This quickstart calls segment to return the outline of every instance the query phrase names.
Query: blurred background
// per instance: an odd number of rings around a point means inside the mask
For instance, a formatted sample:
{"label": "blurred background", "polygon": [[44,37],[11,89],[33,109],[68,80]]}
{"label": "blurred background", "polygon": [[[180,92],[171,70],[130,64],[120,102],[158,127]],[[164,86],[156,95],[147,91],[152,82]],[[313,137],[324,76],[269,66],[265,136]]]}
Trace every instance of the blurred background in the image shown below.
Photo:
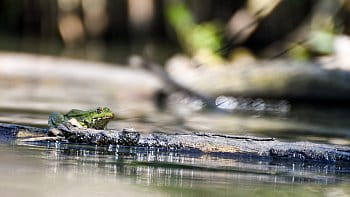
{"label": "blurred background", "polygon": [[[236,1],[222,0],[216,1],[206,0],[176,1],[172,0],[160,1],[156,0],[140,1],[133,0],[113,1],[104,0],[98,1],[89,0],[19,1],[4,0],[0,4],[1,41],[0,46],[2,50],[21,51],[34,53],[58,55],[104,61],[126,63],[128,56],[134,53],[140,53],[147,48],[155,52],[154,58],[162,62],[176,53],[182,52],[191,55],[195,55],[199,53],[213,53],[218,56],[223,56],[226,60],[235,58],[235,53],[261,57],[273,57],[290,47],[295,47],[291,56],[301,59],[310,58],[316,55],[332,53],[331,42],[336,34],[347,34],[349,30],[348,25],[349,8],[348,1],[316,1],[308,0],[304,1],[254,0],[240,0]],[[315,41],[310,42],[311,36]]]}
{"label": "blurred background", "polygon": [[[64,112],[74,108],[90,109],[100,105],[111,106],[121,120],[131,120],[130,124],[119,123],[119,126],[135,126],[135,122],[143,122],[139,128],[173,125],[177,129],[198,129],[236,132],[244,134],[251,132],[264,131],[264,135],[280,136],[286,138],[298,138],[302,135],[310,135],[318,139],[319,135],[348,137],[349,122],[341,118],[348,115],[348,101],[350,97],[350,65],[347,57],[350,55],[349,22],[350,1],[342,0],[333,1],[255,0],[240,1],[220,0],[163,1],[153,0],[142,1],[132,0],[113,1],[105,0],[60,0],[46,1],[28,0],[20,1],[2,0],[0,4],[0,70],[2,95],[0,96],[1,120],[8,122],[19,122],[46,127],[46,115],[53,110]],[[154,67],[146,69],[142,67],[142,58],[148,59]],[[216,113],[213,107],[230,113]],[[164,124],[155,124],[168,115]]]}
{"label": "blurred background", "polygon": [[182,52],[192,56],[211,53],[232,61],[240,55],[269,58],[278,57],[286,53],[293,58],[304,59],[312,58],[318,55],[327,55],[335,51],[333,43],[337,35],[349,34],[349,2],[345,0],[332,2],[324,1],[311,1],[247,0],[230,1],[226,0],[213,1],[209,0],[200,1],[198,0],[184,1],[168,0],[164,1],[150,0],[141,2],[134,0],[125,0],[116,2],[107,0],[95,1],[91,0],[19,1],[11,1],[5,0],[0,3],[1,15],[1,38],[0,47],[4,50],[18,51],[65,56],[104,61],[126,63],[129,54],[140,53],[146,49],[153,51],[155,59],[163,62],[176,53]]}
{"label": "blurred background", "polygon": [[[215,132],[236,135],[248,135],[277,138],[282,141],[307,141],[337,145],[350,145],[350,101],[350,0],[342,0],[117,0],[0,0],[0,122],[27,125],[46,128],[48,115],[54,111],[65,113],[74,108],[85,110],[106,106],[116,113],[116,118],[107,127],[119,129],[131,127],[141,132],[187,132],[192,131]],[[42,194],[59,195],[70,192],[67,188],[73,185],[75,194],[85,194],[89,196],[113,195],[117,192],[133,196],[155,195],[196,196],[230,196],[234,194],[241,196],[265,196],[289,194],[293,196],[349,196],[349,167],[331,163],[322,164],[316,163],[256,161],[246,158],[231,159],[214,155],[183,154],[174,152],[138,151],[131,148],[101,147],[54,143],[42,144],[4,143],[0,142],[0,189],[9,195],[18,196],[18,192],[31,196]]]}

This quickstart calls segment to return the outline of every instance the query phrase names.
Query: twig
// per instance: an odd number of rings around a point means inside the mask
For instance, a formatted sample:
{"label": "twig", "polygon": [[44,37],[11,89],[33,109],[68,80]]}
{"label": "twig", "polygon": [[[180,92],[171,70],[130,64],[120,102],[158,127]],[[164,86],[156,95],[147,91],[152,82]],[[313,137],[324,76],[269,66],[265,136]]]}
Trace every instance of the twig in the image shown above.
{"label": "twig", "polygon": [[151,71],[153,73],[161,79],[167,86],[169,91],[175,92],[176,91],[182,92],[186,94],[190,97],[192,97],[201,100],[208,108],[213,109],[220,111],[222,111],[222,110],[218,108],[216,104],[214,99],[207,96],[191,89],[180,84],[171,78],[167,72],[162,69],[162,67],[156,64],[151,62],[145,58],[143,58],[142,61],[141,66],[147,70]]}

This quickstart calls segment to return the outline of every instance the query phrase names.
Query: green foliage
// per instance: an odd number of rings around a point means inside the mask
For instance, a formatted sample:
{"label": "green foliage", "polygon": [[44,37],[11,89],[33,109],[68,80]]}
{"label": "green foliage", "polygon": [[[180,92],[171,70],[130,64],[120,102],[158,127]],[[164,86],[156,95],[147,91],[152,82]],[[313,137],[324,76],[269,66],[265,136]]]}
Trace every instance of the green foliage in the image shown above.
{"label": "green foliage", "polygon": [[330,31],[328,31],[319,29],[317,30],[311,31],[309,34],[308,40],[309,41],[304,44],[297,44],[293,46],[291,51],[288,52],[289,56],[295,59],[304,61],[309,60],[316,56],[323,55],[329,55],[333,53],[334,53],[334,39],[336,38],[337,34]]}
{"label": "green foliage", "polygon": [[186,51],[192,55],[196,55],[201,51],[205,51],[206,54],[215,55],[217,50],[223,46],[223,39],[221,33],[223,28],[215,22],[208,22],[201,24],[196,24],[190,11],[183,3],[177,2],[178,3],[173,3],[167,6],[166,13],[169,24],[173,27],[182,46]]}
{"label": "green foliage", "polygon": [[190,42],[192,46],[194,51],[197,51],[203,48],[214,52],[222,47],[222,40],[220,36],[218,36],[219,34],[219,26],[213,23],[206,23],[201,25],[196,25],[195,27],[189,35],[187,39],[189,43]]}
{"label": "green foliage", "polygon": [[298,44],[293,46],[292,47],[292,51],[291,49],[288,53],[290,57],[297,60],[306,61],[310,59],[311,57],[311,55],[309,49],[308,50],[305,46]]}
{"label": "green foliage", "polygon": [[335,36],[335,34],[330,32],[318,30],[311,33],[310,38],[310,46],[313,50],[314,51],[323,54],[329,54],[333,52],[333,43]]}
{"label": "green foliage", "polygon": [[191,14],[185,5],[180,3],[174,3],[167,7],[166,13],[168,21],[173,27],[175,30],[177,34],[181,34],[183,36],[188,32],[195,26],[193,18]]}

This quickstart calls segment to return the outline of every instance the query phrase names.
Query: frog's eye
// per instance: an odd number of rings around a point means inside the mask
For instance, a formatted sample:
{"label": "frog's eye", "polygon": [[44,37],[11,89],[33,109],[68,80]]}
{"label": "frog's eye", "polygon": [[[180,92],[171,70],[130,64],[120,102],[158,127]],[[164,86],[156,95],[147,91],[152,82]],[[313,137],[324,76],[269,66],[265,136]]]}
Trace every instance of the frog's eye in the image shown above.
{"label": "frog's eye", "polygon": [[102,112],[102,108],[100,107],[99,106],[96,110],[97,113],[101,113]]}

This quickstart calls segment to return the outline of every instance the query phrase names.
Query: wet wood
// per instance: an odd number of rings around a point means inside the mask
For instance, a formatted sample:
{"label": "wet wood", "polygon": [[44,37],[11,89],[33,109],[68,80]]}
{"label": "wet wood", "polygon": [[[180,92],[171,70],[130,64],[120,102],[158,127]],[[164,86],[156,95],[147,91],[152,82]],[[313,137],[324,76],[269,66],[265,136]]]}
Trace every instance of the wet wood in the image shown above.
{"label": "wet wood", "polygon": [[38,128],[34,127],[25,126],[13,124],[6,124],[0,123],[0,142],[7,142],[13,140],[19,139],[38,138],[47,136],[47,129]]}
{"label": "wet wood", "polygon": [[[250,136],[238,136],[209,133],[190,132],[186,133],[164,133],[156,132],[148,134],[141,133],[129,128],[121,130],[99,130],[80,128],[76,128],[69,124],[60,125],[54,133],[48,129],[44,129],[11,124],[6,124],[0,123],[0,131],[1,139],[29,141],[45,142],[55,140],[70,143],[88,144],[92,145],[105,146],[113,145],[156,149],[164,151],[184,151],[188,153],[213,154],[227,158],[235,158],[248,157],[254,159],[283,160],[304,161],[330,163],[350,163],[350,148],[345,146],[337,146],[307,142],[284,142],[271,138],[262,138]],[[18,135],[23,131],[34,134],[31,136],[23,137]],[[43,134],[48,137],[49,133],[59,135],[55,137],[44,138]],[[38,137],[38,134],[43,135]]]}

